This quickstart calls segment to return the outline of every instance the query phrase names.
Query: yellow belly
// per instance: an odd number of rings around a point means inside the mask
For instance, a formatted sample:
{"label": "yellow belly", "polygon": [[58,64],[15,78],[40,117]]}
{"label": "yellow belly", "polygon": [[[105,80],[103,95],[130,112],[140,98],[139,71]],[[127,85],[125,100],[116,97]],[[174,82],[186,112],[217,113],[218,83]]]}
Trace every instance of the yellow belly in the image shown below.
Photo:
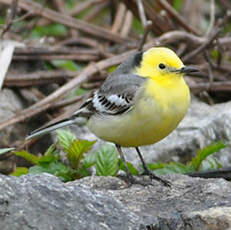
{"label": "yellow belly", "polygon": [[190,100],[190,94],[187,86],[183,79],[173,86],[170,85],[166,86],[158,84],[154,80],[149,80],[146,92],[138,96],[137,102],[133,109],[122,115],[110,116],[95,115],[91,117],[87,124],[90,130],[97,136],[104,140],[118,144],[125,147],[134,147],[153,144],[161,140],[174,130],[186,114]]}

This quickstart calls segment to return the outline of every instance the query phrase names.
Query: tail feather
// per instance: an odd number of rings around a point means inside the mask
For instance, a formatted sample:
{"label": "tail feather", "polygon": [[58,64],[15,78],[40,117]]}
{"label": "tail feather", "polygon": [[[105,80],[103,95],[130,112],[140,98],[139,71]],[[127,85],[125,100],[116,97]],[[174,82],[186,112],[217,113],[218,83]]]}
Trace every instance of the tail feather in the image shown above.
{"label": "tail feather", "polygon": [[40,128],[36,130],[35,130],[29,134],[26,138],[26,140],[32,139],[32,138],[43,135],[50,132],[60,128],[68,126],[75,123],[80,124],[84,123],[83,118],[79,117],[72,117],[74,118],[65,119],[57,122],[53,124],[49,125],[45,127]]}

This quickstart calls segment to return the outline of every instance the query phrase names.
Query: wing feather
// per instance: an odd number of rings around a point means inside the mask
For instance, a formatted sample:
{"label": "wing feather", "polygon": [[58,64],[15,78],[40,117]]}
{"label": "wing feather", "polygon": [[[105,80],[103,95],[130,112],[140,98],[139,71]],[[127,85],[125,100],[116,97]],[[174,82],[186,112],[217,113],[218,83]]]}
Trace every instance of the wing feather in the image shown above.
{"label": "wing feather", "polygon": [[80,115],[80,112],[87,111],[93,113],[100,113],[104,114],[115,115],[123,113],[131,109],[134,104],[134,100],[136,95],[142,87],[144,82],[146,79],[137,75],[133,74],[124,74],[117,76],[110,76],[104,83],[98,91],[96,91],[91,99],[89,99],[89,102],[83,106],[82,106],[80,110],[75,113]]}

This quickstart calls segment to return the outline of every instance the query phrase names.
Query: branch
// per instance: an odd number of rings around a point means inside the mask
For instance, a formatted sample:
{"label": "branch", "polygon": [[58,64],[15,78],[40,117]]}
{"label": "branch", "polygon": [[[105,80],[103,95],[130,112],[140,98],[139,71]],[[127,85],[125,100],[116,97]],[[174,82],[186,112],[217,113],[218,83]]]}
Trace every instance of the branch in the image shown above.
{"label": "branch", "polygon": [[[55,22],[57,22],[67,26],[81,31],[100,38],[102,39],[106,39],[110,41],[113,41],[117,43],[122,43],[127,41],[131,41],[131,39],[125,38],[122,37],[117,34],[115,34],[110,31],[95,25],[90,24],[84,21],[76,19],[72,17],[55,11],[47,8],[45,8],[38,3],[34,2],[30,0],[20,0],[17,6],[27,11],[31,11],[36,15],[41,16]],[[9,0],[0,0],[0,3],[3,3],[9,5]]]}
{"label": "branch", "polygon": [[4,86],[9,87],[24,87],[54,83],[61,83],[71,79],[78,75],[80,71],[70,71],[58,70],[55,70],[51,71],[38,71],[31,73],[27,73],[23,74],[19,73],[12,74],[8,73],[4,81]]}
{"label": "branch", "polygon": [[207,41],[200,46],[196,49],[187,55],[183,58],[183,61],[186,62],[194,57],[200,53],[204,50],[209,47],[209,46],[217,37],[223,28],[224,24],[231,18],[231,11],[228,11],[225,17],[219,21],[216,27],[212,32],[210,36]]}
{"label": "branch", "polygon": [[209,0],[211,1],[210,6],[210,24],[206,32],[206,36],[210,35],[210,33],[211,33],[214,26],[215,20],[215,1],[213,0]]}
{"label": "branch", "polygon": [[200,34],[197,30],[187,23],[186,22],[184,18],[178,14],[178,12],[165,0],[158,0],[159,3],[169,14],[170,15],[177,20],[177,21],[186,31],[196,34],[194,35],[198,35]]}
{"label": "branch", "polygon": [[0,36],[1,39],[3,39],[4,35],[10,28],[13,23],[13,21],[16,15],[17,10],[18,0],[12,0],[12,2],[9,10],[8,13],[7,21],[5,26],[4,27]]}
{"label": "branch", "polygon": [[139,16],[141,20],[142,24],[144,28],[144,32],[142,38],[138,47],[138,51],[142,51],[143,47],[144,44],[147,38],[148,34],[149,33],[152,26],[152,22],[150,19],[148,22],[146,17],[144,8],[142,0],[136,0],[136,3],[138,8]]}
{"label": "branch", "polygon": [[112,31],[113,33],[117,33],[121,27],[123,23],[124,18],[126,11],[126,6],[122,3],[120,3],[116,12],[116,14],[114,22],[112,26],[111,32]]}

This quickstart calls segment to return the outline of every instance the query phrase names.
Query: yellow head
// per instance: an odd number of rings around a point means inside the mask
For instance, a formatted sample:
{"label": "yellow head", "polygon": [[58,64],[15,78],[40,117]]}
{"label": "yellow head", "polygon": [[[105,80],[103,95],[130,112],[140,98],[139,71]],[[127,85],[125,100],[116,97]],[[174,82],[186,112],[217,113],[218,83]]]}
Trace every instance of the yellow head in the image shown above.
{"label": "yellow head", "polygon": [[135,68],[135,73],[139,75],[144,77],[148,77],[153,79],[157,79],[157,77],[160,81],[162,78],[167,79],[167,78],[182,77],[184,73],[194,72],[196,70],[193,68],[189,67],[185,67],[181,60],[176,54],[175,52],[168,48],[160,47],[155,47],[150,49],[143,53],[142,58],[140,65]]}

